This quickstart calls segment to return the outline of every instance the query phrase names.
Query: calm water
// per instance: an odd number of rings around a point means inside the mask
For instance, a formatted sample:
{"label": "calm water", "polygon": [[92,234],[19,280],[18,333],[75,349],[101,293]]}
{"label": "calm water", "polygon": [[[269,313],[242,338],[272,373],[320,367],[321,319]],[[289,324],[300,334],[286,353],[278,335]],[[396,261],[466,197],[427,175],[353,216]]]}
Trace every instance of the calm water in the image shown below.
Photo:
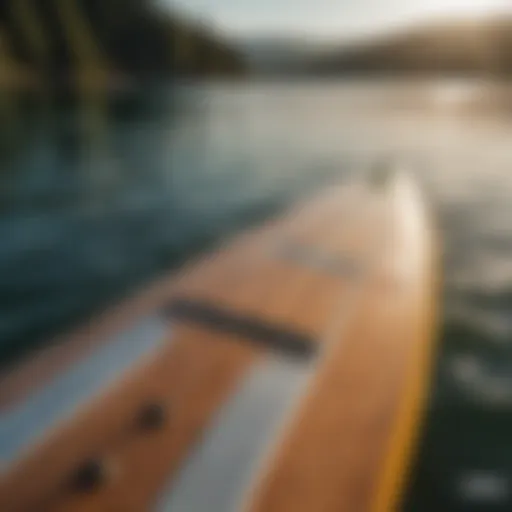
{"label": "calm water", "polygon": [[384,83],[354,82],[294,84],[213,85],[163,89],[143,95],[111,99],[88,97],[79,102],[9,101],[0,104],[6,128],[0,133],[3,171],[0,188],[0,351],[4,361],[43,338],[73,323],[225,236],[258,222],[317,189],[357,173],[376,158],[396,155],[411,163],[429,193],[444,237],[445,281],[444,337],[420,463],[414,474],[408,509],[415,511],[450,510],[511,510],[512,502],[512,312],[512,95],[505,85],[448,81],[444,82]]}

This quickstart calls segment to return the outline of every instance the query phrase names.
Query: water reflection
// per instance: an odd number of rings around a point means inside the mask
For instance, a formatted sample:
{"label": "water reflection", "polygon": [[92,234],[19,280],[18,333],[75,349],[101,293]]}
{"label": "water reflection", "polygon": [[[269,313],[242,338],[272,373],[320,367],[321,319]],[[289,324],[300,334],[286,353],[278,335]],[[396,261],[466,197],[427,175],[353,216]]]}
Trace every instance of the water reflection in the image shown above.
{"label": "water reflection", "polygon": [[[243,96],[237,96],[238,104],[233,104],[228,88],[206,89],[200,85],[192,87],[164,87],[143,91],[120,91],[108,96],[94,89],[83,89],[79,95],[42,96],[38,93],[5,94],[6,104],[17,101],[16,123],[4,115],[3,126],[9,125],[2,162],[0,235],[3,241],[0,247],[0,332],[2,360],[7,360],[35,342],[75,322],[90,310],[98,308],[137,285],[174,266],[192,252],[213,242],[223,235],[263,219],[309,189],[309,183],[319,185],[334,173],[332,168],[319,169],[316,177],[307,174],[284,156],[288,150],[267,147],[263,160],[258,151],[262,140],[254,141],[254,106],[244,104]],[[282,162],[279,168],[265,162],[276,158]]]}
{"label": "water reflection", "polygon": [[[9,139],[3,141],[10,151],[3,152],[2,197],[0,268],[2,287],[0,297],[0,336],[4,357],[17,352],[21,344],[58,328],[142,279],[148,278],[160,269],[168,256],[181,246],[164,234],[173,230],[166,225],[170,214],[161,157],[163,137],[154,136],[142,146],[141,139],[150,137],[151,128],[166,119],[171,97],[161,96],[157,107],[149,96],[137,94],[109,97],[94,91],[87,91],[77,97],[42,98],[29,93],[15,96],[20,106],[15,124],[5,117],[3,126],[10,125]],[[10,143],[11,137],[17,141],[16,146]]]}

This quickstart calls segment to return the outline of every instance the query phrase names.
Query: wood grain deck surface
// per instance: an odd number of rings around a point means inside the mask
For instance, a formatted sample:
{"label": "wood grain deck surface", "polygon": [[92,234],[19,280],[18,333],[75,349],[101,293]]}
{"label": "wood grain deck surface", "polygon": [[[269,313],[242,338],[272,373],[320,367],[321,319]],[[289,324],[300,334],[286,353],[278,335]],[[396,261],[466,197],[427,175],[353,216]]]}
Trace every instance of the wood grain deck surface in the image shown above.
{"label": "wood grain deck surface", "polygon": [[[247,501],[248,512],[274,512],[288,510],[303,512],[316,510],[353,512],[395,510],[400,507],[400,492],[410,460],[393,469],[403,473],[390,478],[385,476],[390,458],[397,456],[389,451],[401,448],[390,444],[402,420],[411,421],[404,416],[404,399],[410,387],[416,385],[417,377],[429,362],[425,345],[429,345],[433,326],[427,290],[431,285],[431,257],[424,253],[424,261],[402,266],[395,264],[403,252],[414,251],[412,245],[430,235],[409,230],[400,224],[401,213],[391,208],[391,203],[384,214],[382,225],[385,235],[371,275],[353,315],[346,324],[343,336],[326,340],[327,346],[308,393],[267,462]],[[411,441],[416,424],[409,422],[410,431],[403,431],[402,449],[412,450]],[[418,408],[420,395],[410,406]],[[385,495],[385,503],[379,500]]]}
{"label": "wood grain deck surface", "polygon": [[[208,256],[186,266],[180,273],[155,284],[149,291],[106,314],[34,358],[0,377],[0,413],[13,407],[51,379],[53,375],[74,364],[119,329],[142,317],[160,310],[173,298],[207,301],[236,315],[248,316],[262,322],[286,327],[319,343],[320,355],[309,389],[290,419],[281,439],[269,446],[267,461],[246,498],[248,511],[372,511],[389,452],[389,445],[412,369],[420,365],[417,346],[421,344],[422,317],[429,294],[429,270],[427,261],[403,276],[392,270],[397,254],[409,250],[399,201],[363,187],[339,187],[259,229],[243,235]],[[173,320],[172,342],[166,342],[99,396],[95,397],[41,439],[5,472],[0,483],[0,511],[150,511],[161,488],[169,482],[206,431],[220,406],[235,392],[254,363],[268,357],[267,351],[234,334],[205,328],[188,321]],[[104,485],[93,493],[75,493],[69,484],[70,475],[88,457],[101,457],[112,471]],[[159,402],[167,413],[165,425],[150,434],[138,432],[134,422],[143,404]],[[303,250],[314,256],[311,261],[287,257]]]}

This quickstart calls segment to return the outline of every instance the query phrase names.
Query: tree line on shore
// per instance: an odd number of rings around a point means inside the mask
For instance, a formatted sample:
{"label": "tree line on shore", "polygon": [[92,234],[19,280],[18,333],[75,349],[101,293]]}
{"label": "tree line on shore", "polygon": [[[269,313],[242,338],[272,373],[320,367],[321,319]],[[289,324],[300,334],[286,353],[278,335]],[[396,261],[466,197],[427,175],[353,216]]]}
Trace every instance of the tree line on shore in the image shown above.
{"label": "tree line on shore", "polygon": [[321,56],[301,65],[301,69],[311,74],[431,74],[477,75],[507,78],[512,76],[512,18],[503,17],[484,20],[468,20],[427,26],[357,44],[339,49],[332,50]]}
{"label": "tree line on shore", "polygon": [[46,79],[54,83],[63,82],[80,72],[138,80],[190,76],[198,77],[241,73],[244,69],[243,58],[217,34],[205,26],[190,22],[148,0],[0,0],[0,71],[2,75],[15,74]]}

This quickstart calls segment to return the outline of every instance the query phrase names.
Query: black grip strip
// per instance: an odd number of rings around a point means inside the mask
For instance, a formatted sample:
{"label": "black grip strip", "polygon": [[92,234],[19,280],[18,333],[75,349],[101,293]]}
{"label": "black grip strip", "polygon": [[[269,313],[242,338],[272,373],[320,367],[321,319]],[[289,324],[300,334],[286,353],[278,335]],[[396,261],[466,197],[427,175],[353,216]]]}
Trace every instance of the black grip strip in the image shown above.
{"label": "black grip strip", "polygon": [[317,351],[317,343],[308,335],[274,324],[265,322],[255,318],[238,314],[208,302],[199,300],[178,299],[170,303],[166,309],[166,314],[179,321],[193,323],[245,339],[274,350],[280,351],[292,356],[308,359],[314,356]]}

